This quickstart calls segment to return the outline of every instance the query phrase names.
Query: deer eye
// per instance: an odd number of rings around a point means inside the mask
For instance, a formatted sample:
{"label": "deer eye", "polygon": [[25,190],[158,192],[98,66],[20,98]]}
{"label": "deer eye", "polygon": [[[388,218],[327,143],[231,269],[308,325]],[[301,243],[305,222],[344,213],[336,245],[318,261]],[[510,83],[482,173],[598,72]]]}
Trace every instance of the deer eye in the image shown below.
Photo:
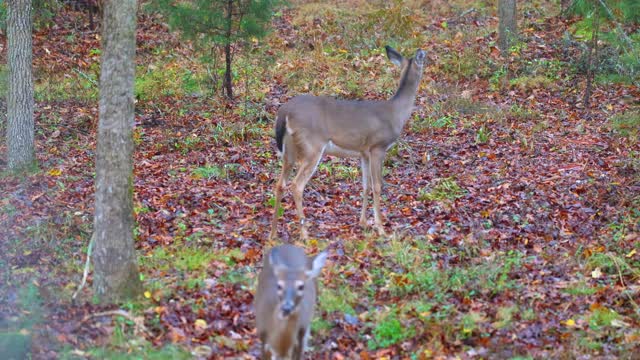
{"label": "deer eye", "polygon": [[297,286],[297,290],[300,292],[304,291],[304,284],[300,284]]}
{"label": "deer eye", "polygon": [[278,283],[277,286],[277,290],[278,292],[282,292],[283,290],[283,285],[280,283]]}

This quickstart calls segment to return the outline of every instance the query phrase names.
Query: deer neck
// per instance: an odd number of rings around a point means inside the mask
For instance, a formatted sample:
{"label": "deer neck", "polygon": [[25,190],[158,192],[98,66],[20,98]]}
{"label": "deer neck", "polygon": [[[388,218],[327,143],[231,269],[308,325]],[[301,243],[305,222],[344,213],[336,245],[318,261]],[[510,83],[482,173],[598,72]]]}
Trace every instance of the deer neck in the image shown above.
{"label": "deer neck", "polygon": [[402,74],[400,82],[395,94],[390,100],[395,114],[395,121],[402,128],[413,110],[416,95],[421,78],[420,74],[415,74],[411,69],[411,64],[409,64]]}
{"label": "deer neck", "polygon": [[272,339],[270,342],[273,349],[278,356],[287,358],[291,356],[291,352],[297,340],[297,335],[299,323],[298,321],[299,315],[297,312],[289,316],[286,320],[280,319],[278,314],[274,314],[274,320],[272,323],[274,326],[271,333]]}

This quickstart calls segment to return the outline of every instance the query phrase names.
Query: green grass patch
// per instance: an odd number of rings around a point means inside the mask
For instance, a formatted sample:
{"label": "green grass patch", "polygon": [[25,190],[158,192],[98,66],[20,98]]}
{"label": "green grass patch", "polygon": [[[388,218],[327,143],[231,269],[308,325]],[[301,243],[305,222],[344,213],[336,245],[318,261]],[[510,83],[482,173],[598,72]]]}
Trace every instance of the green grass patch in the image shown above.
{"label": "green grass patch", "polygon": [[90,70],[84,71],[77,70],[66,74],[50,74],[36,80],[34,86],[34,97],[36,101],[43,102],[50,102],[68,100],[97,101],[99,92],[99,67],[96,63]]}
{"label": "green grass patch", "polygon": [[[499,255],[492,259],[478,262],[470,262],[465,266],[460,266],[443,269],[438,266],[438,262],[423,255],[424,260],[417,257],[422,264],[418,266],[407,266],[403,273],[397,273],[390,271],[386,271],[375,274],[374,283],[381,282],[394,296],[406,296],[418,294],[431,294],[435,300],[443,300],[453,292],[463,292],[472,298],[478,296],[499,294],[504,291],[517,288],[518,284],[511,276],[513,271],[519,267],[525,260],[520,252],[510,252],[506,254]],[[393,258],[397,255],[391,254],[389,257]],[[414,248],[413,252],[417,252]]]}
{"label": "green grass patch", "polygon": [[487,130],[487,128],[483,125],[478,129],[476,133],[475,140],[476,144],[483,144],[488,142],[491,136],[491,132]]}
{"label": "green grass patch", "polygon": [[358,179],[360,175],[360,171],[359,167],[352,166],[344,164],[339,160],[328,162],[323,162],[318,165],[318,170],[322,173],[326,174],[334,179],[344,180],[348,180],[353,181]]}
{"label": "green grass patch", "polygon": [[554,86],[556,80],[540,75],[533,76],[523,76],[516,78],[510,80],[509,83],[512,88],[516,88],[523,91],[531,91],[535,89],[547,89]]}
{"label": "green grass patch", "polygon": [[326,337],[334,326],[332,323],[320,317],[315,316],[313,320],[312,319],[311,327],[311,331],[314,335],[315,336],[322,338]]}
{"label": "green grass patch", "polygon": [[540,115],[537,111],[526,108],[520,105],[516,104],[511,107],[508,112],[508,115],[515,120],[520,121],[527,121],[539,119]]}
{"label": "green grass patch", "polygon": [[[239,270],[235,273],[233,268],[244,255],[239,249],[226,249],[220,250],[212,248],[209,244],[201,245],[194,242],[177,241],[173,244],[156,248],[148,254],[139,258],[141,272],[149,276],[145,276],[147,283],[145,287],[151,290],[156,290],[163,294],[167,293],[165,281],[179,281],[178,286],[182,285],[188,288],[195,288],[203,286],[205,279],[212,276],[206,271],[211,268],[211,263],[215,262],[222,263],[230,269],[226,274],[219,279],[221,281],[249,283],[246,271]],[[156,279],[150,276],[156,272],[175,273],[176,277]]]}
{"label": "green grass patch", "polygon": [[492,324],[494,328],[499,329],[509,327],[513,323],[514,319],[514,315],[519,312],[518,306],[503,306],[498,308],[496,316],[498,320]]}
{"label": "green grass patch", "polygon": [[580,282],[573,283],[569,286],[564,289],[563,291],[568,294],[575,296],[587,296],[595,294],[597,292],[597,288],[592,287],[584,281],[578,281]]}
{"label": "green grass patch", "polygon": [[614,321],[621,319],[621,316],[616,312],[614,310],[603,307],[597,307],[589,314],[588,319],[589,327],[594,330],[599,330],[605,327],[611,327],[614,323]]}
{"label": "green grass patch", "polygon": [[192,171],[192,176],[197,179],[217,179],[228,178],[237,172],[237,171],[240,166],[241,165],[233,163],[231,164],[226,164],[222,166],[214,165],[207,165],[203,167],[198,167]]}
{"label": "green grass patch", "polygon": [[144,100],[153,100],[168,96],[182,97],[189,96],[200,96],[207,93],[206,87],[204,86],[205,80],[201,74],[197,74],[189,70],[173,64],[155,64],[149,66],[145,69],[138,68],[135,81],[134,89],[134,93],[137,99]]}
{"label": "green grass patch", "polygon": [[415,335],[415,328],[412,326],[408,326],[402,323],[399,317],[399,312],[394,308],[384,316],[381,321],[377,323],[373,329],[373,339],[368,340],[368,346],[370,350],[374,350],[387,347],[396,344]]}
{"label": "green grass patch", "polygon": [[246,143],[255,140],[270,136],[271,128],[267,129],[264,124],[250,124],[243,122],[232,122],[234,123],[223,124],[219,123],[209,128],[209,132],[207,135],[216,145],[235,144]]}
{"label": "green grass patch", "polygon": [[462,316],[461,323],[461,334],[464,339],[470,336],[476,331],[477,331],[479,326],[478,324],[482,323],[486,321],[486,315],[481,312],[472,311]]}
{"label": "green grass patch", "polygon": [[126,343],[112,344],[108,346],[92,348],[86,351],[79,352],[67,352],[62,358],[72,359],[88,357],[98,359],[123,360],[136,360],[140,359],[151,360],[182,360],[193,359],[193,355],[189,352],[175,345],[169,345],[159,348],[154,347],[149,343],[135,337]]}
{"label": "green grass patch", "polygon": [[356,292],[352,291],[350,286],[347,285],[343,286],[339,286],[334,289],[325,287],[319,290],[318,304],[321,310],[328,313],[337,312],[345,314],[355,315],[355,311],[353,305],[357,303],[359,295]]}
{"label": "green grass patch", "polygon": [[472,79],[473,77],[478,76],[482,78],[488,77],[491,73],[488,63],[485,56],[479,56],[479,54],[484,53],[483,49],[476,47],[467,46],[461,51],[452,51],[443,53],[439,59],[437,65],[439,71],[454,80]]}
{"label": "green grass patch", "polygon": [[640,269],[633,266],[623,257],[610,252],[605,253],[593,253],[587,260],[586,265],[587,271],[593,271],[599,268],[603,274],[623,276],[630,275],[636,277],[640,277]]}
{"label": "green grass patch", "polygon": [[446,178],[443,178],[436,180],[436,184],[430,188],[421,188],[418,195],[418,200],[423,201],[442,201],[447,200],[451,201],[464,196],[468,192],[459,186],[453,177]]}
{"label": "green grass patch", "polygon": [[614,115],[610,120],[609,126],[613,133],[618,136],[626,138],[634,142],[634,143],[638,141],[639,136],[640,132],[640,111],[636,110],[633,110]]}

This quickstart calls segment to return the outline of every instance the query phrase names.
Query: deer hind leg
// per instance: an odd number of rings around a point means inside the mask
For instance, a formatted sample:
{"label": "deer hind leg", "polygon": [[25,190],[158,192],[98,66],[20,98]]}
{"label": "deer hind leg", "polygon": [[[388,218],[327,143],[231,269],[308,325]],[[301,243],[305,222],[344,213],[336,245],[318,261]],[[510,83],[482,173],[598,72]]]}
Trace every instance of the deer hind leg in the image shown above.
{"label": "deer hind leg", "polygon": [[296,175],[292,182],[293,188],[293,196],[299,220],[300,220],[301,230],[300,238],[304,240],[308,239],[307,225],[302,202],[304,189],[307,183],[315,171],[327,145],[314,146],[308,143],[304,152],[300,153],[298,160],[300,164]]}
{"label": "deer hind leg", "polygon": [[366,227],[367,224],[366,213],[368,205],[368,199],[369,185],[371,182],[370,159],[368,154],[361,156],[361,161],[362,183],[363,187],[362,196],[362,205],[360,218],[359,223],[361,227]]}
{"label": "deer hind leg", "polygon": [[269,237],[270,240],[274,240],[277,236],[277,221],[280,213],[282,197],[286,187],[286,182],[291,172],[293,165],[293,161],[291,157],[286,152],[286,146],[282,155],[283,161],[282,171],[280,176],[275,185],[274,190],[274,212],[271,225],[271,231]]}
{"label": "deer hind leg", "polygon": [[374,213],[375,228],[380,236],[387,236],[382,223],[382,217],[380,209],[380,201],[382,186],[382,167],[385,155],[385,150],[377,149],[371,152],[370,167],[372,182],[373,193]]}

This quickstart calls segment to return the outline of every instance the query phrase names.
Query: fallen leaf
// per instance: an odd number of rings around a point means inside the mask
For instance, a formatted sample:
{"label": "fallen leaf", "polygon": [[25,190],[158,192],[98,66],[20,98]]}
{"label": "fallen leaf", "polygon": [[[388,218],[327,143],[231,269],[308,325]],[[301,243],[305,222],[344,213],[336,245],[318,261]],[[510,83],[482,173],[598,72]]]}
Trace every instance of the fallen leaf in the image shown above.
{"label": "fallen leaf", "polygon": [[47,173],[52,176],[60,176],[62,174],[62,170],[56,168],[49,170]]}
{"label": "fallen leaf", "polygon": [[197,330],[198,329],[205,329],[208,325],[206,321],[202,319],[197,319],[194,324]]}
{"label": "fallen leaf", "polygon": [[591,274],[592,278],[597,279],[601,277],[602,277],[602,273],[600,269],[601,268],[597,268],[591,272]]}

